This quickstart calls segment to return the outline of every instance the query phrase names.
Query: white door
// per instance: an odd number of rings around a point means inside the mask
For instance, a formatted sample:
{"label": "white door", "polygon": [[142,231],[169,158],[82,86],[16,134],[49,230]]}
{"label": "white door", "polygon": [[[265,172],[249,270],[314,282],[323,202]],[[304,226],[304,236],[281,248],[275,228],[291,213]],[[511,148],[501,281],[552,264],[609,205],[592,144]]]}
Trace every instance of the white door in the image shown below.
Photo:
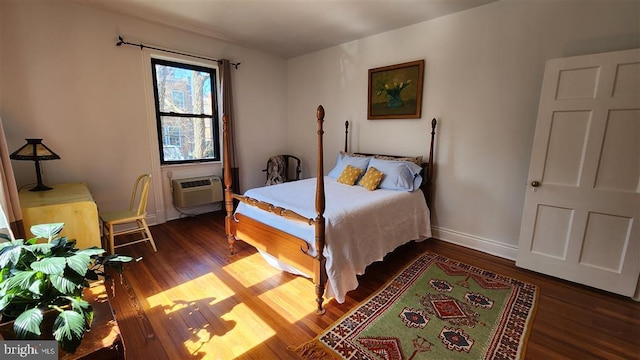
{"label": "white door", "polygon": [[634,294],[640,272],[640,113],[640,49],[621,51],[549,60],[546,64],[531,160],[516,264],[521,267],[624,295],[630,296]]}

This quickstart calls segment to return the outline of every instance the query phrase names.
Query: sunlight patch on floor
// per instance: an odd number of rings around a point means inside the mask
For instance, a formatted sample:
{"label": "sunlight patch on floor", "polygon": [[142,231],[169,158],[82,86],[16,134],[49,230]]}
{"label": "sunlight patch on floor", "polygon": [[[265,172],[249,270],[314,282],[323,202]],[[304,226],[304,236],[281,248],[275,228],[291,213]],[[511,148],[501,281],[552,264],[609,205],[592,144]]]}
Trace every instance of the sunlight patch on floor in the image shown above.
{"label": "sunlight patch on floor", "polygon": [[194,338],[185,341],[184,344],[190,354],[195,355],[199,354],[208,359],[231,359],[239,356],[262,343],[275,335],[275,331],[246,305],[242,303],[235,306],[230,312],[221,316],[220,320],[228,325],[225,333],[213,333],[203,328],[198,332],[194,333]]}
{"label": "sunlight patch on floor", "polygon": [[316,306],[315,297],[315,292],[313,284],[310,280],[299,276],[284,284],[265,292],[257,297],[290,323],[293,324],[306,317],[315,311]]}
{"label": "sunlight patch on floor", "polygon": [[[158,306],[164,308],[166,314],[184,309],[191,303],[195,301],[201,302],[205,300],[208,305],[213,305],[222,301],[234,295],[234,291],[224,284],[225,283],[212,273],[209,273],[176,286],[147,298],[150,307],[154,307]],[[204,299],[202,298],[203,291],[211,297]]]}
{"label": "sunlight patch on floor", "polygon": [[[231,275],[243,286],[248,288],[268,279],[273,276],[280,274],[281,271],[270,266],[266,263],[260,254],[257,253],[252,255],[235,261],[223,267],[223,269]],[[256,266],[256,264],[264,264],[264,266]]]}

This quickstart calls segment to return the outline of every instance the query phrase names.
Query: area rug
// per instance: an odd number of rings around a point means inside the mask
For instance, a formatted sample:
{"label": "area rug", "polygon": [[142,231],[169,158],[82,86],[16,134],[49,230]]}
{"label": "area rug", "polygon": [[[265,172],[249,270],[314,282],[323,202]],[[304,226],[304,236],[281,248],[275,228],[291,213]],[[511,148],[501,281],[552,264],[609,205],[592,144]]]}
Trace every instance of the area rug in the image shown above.
{"label": "area rug", "polygon": [[530,328],[535,314],[538,290],[537,286],[472,266],[432,253],[425,253],[415,260],[379,290],[310,342],[291,349],[303,359],[515,359],[523,359]]}

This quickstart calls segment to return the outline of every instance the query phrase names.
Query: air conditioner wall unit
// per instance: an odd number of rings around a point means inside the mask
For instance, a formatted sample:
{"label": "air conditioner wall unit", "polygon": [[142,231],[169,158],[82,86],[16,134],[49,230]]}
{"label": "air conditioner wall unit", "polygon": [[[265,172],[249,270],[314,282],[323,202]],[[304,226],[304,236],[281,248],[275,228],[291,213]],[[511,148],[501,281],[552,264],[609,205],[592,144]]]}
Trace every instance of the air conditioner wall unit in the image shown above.
{"label": "air conditioner wall unit", "polygon": [[183,208],[207,204],[219,202],[223,201],[222,180],[217,176],[205,176],[203,177],[198,177],[172,180],[173,198],[173,205],[178,208]]}

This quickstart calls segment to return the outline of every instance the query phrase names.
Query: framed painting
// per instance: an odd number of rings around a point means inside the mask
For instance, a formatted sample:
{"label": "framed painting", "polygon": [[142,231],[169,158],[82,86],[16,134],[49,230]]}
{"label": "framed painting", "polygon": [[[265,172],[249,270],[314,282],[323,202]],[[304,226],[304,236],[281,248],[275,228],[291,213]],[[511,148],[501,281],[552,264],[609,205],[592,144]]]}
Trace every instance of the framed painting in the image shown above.
{"label": "framed painting", "polygon": [[379,119],[412,119],[421,117],[421,107],[423,86],[424,68],[424,59],[395,65],[369,69],[368,73],[368,119],[372,120]]}

